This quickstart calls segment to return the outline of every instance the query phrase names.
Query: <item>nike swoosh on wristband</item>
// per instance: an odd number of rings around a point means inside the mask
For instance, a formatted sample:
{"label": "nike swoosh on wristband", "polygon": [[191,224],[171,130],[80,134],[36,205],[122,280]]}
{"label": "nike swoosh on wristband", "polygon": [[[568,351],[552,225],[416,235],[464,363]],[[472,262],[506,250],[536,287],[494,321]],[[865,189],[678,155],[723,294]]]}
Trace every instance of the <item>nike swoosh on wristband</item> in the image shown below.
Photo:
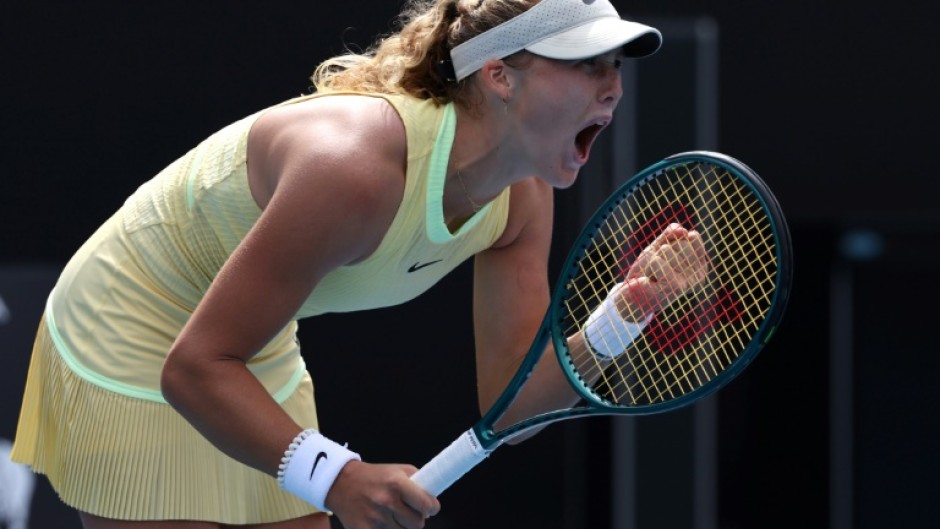
{"label": "nike swoosh on wristband", "polygon": [[410,266],[407,273],[412,273],[426,267],[442,261],[442,259],[437,259],[439,260],[432,261],[425,263],[416,263]]}
{"label": "nike swoosh on wristband", "polygon": [[321,459],[328,459],[328,455],[322,451],[317,454],[313,463],[310,475],[309,480],[312,480],[317,466]]}

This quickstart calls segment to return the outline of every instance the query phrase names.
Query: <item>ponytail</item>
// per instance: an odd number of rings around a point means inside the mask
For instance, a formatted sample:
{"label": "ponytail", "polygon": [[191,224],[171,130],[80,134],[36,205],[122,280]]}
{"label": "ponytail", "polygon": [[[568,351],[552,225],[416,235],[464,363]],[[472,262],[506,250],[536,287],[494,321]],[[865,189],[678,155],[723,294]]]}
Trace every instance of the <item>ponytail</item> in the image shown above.
{"label": "ponytail", "polygon": [[327,60],[318,66],[312,77],[315,89],[319,92],[346,90],[387,94],[406,94],[422,99],[429,99],[440,105],[452,102],[469,106],[469,78],[459,82],[455,82],[450,59],[450,50],[455,46],[529,9],[538,0],[410,0],[397,19],[400,30],[379,40],[362,54],[350,52]]}

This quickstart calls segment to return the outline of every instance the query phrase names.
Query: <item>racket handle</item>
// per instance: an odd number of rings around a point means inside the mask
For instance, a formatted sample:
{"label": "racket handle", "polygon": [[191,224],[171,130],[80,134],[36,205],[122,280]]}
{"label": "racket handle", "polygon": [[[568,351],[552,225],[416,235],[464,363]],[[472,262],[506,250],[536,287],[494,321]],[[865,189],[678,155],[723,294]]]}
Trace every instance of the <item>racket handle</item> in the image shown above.
{"label": "racket handle", "polygon": [[411,477],[420,487],[430,494],[436,497],[449,487],[467,472],[485,459],[491,451],[483,448],[474,431],[470,429],[459,437],[446,448],[415,473]]}

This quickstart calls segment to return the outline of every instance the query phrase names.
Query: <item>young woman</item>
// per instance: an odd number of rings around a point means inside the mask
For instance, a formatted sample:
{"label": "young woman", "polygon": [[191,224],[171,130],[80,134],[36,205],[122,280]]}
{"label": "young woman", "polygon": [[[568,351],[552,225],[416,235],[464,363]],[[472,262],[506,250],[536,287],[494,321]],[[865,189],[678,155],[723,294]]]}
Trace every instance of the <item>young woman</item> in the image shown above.
{"label": "young woman", "polygon": [[[334,311],[362,310],[405,302],[426,290],[467,258],[475,255],[474,308],[480,407],[485,410],[497,397],[527,349],[549,301],[547,266],[552,224],[552,189],[571,186],[622,96],[619,61],[653,53],[661,42],[657,30],[622,20],[607,0],[416,0],[405,9],[402,28],[366,54],[342,56],[323,63],[314,76],[317,92],[258,112],[219,131],[142,186],[74,255],[51,294],[34,350],[13,457],[46,474],[64,501],[79,510],[85,529],[232,526],[327,529],[329,509],[349,528],[419,527],[441,507],[409,479],[414,466],[370,463],[318,432],[312,386],[295,339],[296,319]],[[642,325],[642,317],[697,281],[705,265],[698,235],[675,225],[660,236],[618,289],[603,320]],[[521,416],[575,399],[555,366],[540,366],[511,414]],[[319,355],[317,343],[311,343],[306,353]]]}

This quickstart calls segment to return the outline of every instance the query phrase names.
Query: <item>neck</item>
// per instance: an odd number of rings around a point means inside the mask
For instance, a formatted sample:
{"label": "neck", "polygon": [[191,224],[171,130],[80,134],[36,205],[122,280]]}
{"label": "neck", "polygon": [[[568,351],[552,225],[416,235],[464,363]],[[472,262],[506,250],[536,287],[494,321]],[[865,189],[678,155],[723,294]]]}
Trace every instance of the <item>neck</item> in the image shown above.
{"label": "neck", "polygon": [[525,159],[518,155],[502,111],[498,113],[484,111],[480,113],[469,112],[458,106],[456,110],[457,120],[454,144],[451,152],[445,189],[445,213],[452,211],[459,216],[464,215],[468,217],[473,214],[476,205],[483,206],[497,196],[506,188],[532,174],[531,168],[523,166],[520,162]]}

